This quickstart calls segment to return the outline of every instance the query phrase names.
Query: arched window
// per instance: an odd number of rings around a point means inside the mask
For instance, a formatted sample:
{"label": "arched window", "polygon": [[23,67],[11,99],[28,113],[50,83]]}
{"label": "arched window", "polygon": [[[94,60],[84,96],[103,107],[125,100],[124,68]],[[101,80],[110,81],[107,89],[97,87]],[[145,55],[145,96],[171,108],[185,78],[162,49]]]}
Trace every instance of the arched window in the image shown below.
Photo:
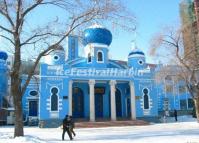
{"label": "arched window", "polygon": [[103,53],[100,51],[98,51],[97,56],[97,61],[99,62],[103,62]]}
{"label": "arched window", "polygon": [[57,92],[58,94],[58,88],[54,87],[51,89],[51,111],[58,111],[58,97]]}
{"label": "arched window", "polygon": [[144,99],[144,109],[149,109],[149,102],[148,89],[144,88],[143,91],[144,97],[143,95]]}
{"label": "arched window", "polygon": [[92,62],[91,61],[91,55],[92,54],[88,53],[88,58],[87,56],[88,60],[88,63]]}

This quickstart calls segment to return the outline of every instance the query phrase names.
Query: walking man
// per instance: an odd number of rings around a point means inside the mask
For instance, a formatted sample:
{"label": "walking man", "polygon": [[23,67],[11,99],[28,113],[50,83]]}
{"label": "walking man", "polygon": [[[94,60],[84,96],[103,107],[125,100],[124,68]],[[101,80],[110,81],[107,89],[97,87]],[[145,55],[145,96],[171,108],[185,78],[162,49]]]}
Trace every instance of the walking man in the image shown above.
{"label": "walking man", "polygon": [[71,117],[73,116],[69,116],[70,120],[70,131],[75,137],[76,135],[74,131],[75,125],[73,118]]}
{"label": "walking man", "polygon": [[65,133],[66,131],[69,137],[71,141],[72,140],[73,140],[70,129],[71,127],[71,121],[69,116],[67,114],[63,120],[63,127],[62,140],[64,140]]}
{"label": "walking man", "polygon": [[174,109],[174,114],[175,120],[177,123],[177,111],[178,110]]}

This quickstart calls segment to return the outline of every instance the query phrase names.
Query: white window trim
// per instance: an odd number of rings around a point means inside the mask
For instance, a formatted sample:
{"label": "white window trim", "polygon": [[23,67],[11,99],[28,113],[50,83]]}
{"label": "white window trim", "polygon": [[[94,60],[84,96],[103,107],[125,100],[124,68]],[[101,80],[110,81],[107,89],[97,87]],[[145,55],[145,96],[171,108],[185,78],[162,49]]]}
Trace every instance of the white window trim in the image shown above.
{"label": "white window trim", "polygon": [[[104,52],[102,50],[98,50],[97,53],[97,63],[104,63]],[[101,52],[102,54],[102,61],[99,61],[98,57],[98,53]]]}
{"label": "white window trim", "polygon": [[[146,110],[150,110],[150,95],[149,97],[150,90],[146,87],[142,89],[143,96],[142,94],[143,102],[143,109]],[[147,93],[148,99],[149,108],[147,109],[144,108],[144,101],[145,103],[144,98],[144,91],[143,93],[144,89],[147,89],[148,91],[148,95]]]}
{"label": "white window trim", "polygon": [[[39,93],[37,90],[31,90],[28,92],[28,96],[31,97],[38,97]],[[37,95],[36,96],[30,95],[30,91],[31,93],[32,91],[36,91],[37,93]]]}
{"label": "white window trim", "polygon": [[[59,91],[60,89],[56,86],[54,86],[50,88],[50,95],[51,93],[50,97],[50,112],[55,113],[59,112]],[[58,90],[57,94],[58,98],[58,99],[57,103],[58,101],[57,106],[58,106],[57,111],[52,111],[51,108],[51,102],[52,92],[51,92],[52,88],[57,88]]]}

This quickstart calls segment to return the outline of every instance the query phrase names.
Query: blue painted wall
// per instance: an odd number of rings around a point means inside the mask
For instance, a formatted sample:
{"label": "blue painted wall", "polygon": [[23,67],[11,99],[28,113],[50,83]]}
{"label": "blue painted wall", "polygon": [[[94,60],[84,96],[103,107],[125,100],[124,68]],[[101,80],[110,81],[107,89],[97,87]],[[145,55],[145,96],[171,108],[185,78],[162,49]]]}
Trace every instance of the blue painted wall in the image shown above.
{"label": "blue painted wall", "polygon": [[0,51],[0,110],[2,107],[3,101],[3,97],[7,95],[8,85],[8,70],[6,62],[7,58],[8,57],[6,53],[2,51]]}

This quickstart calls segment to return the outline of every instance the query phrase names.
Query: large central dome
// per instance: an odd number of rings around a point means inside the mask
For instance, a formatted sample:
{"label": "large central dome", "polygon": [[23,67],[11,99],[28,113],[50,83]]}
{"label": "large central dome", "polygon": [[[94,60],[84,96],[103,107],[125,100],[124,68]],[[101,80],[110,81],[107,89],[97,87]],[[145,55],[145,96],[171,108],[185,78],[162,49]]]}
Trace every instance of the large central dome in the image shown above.
{"label": "large central dome", "polygon": [[98,25],[96,24],[92,26],[86,29],[85,29],[83,37],[83,44],[86,45],[91,43],[95,43],[102,44],[109,46],[111,44],[112,40],[112,36],[111,32],[107,29],[103,27],[100,25]]}

